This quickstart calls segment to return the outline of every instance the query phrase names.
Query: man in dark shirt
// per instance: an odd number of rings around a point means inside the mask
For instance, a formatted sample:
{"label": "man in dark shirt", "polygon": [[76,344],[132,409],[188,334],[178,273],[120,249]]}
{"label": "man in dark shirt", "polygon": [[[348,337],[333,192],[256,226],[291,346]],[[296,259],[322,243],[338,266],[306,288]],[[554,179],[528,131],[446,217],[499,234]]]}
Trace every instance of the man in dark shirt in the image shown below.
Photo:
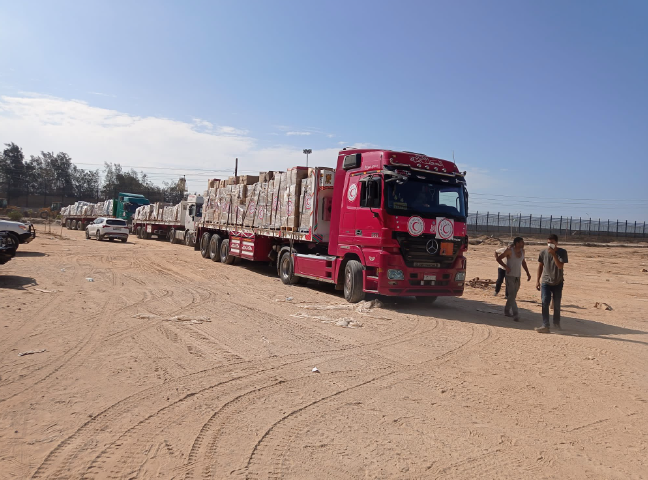
{"label": "man in dark shirt", "polygon": [[560,310],[564,278],[564,264],[568,263],[567,251],[558,247],[558,237],[554,234],[550,234],[548,238],[548,248],[540,252],[536,288],[541,291],[542,308],[543,326],[535,329],[538,333],[550,333],[550,326],[549,311],[552,298],[554,307],[553,324],[556,329],[560,330]]}

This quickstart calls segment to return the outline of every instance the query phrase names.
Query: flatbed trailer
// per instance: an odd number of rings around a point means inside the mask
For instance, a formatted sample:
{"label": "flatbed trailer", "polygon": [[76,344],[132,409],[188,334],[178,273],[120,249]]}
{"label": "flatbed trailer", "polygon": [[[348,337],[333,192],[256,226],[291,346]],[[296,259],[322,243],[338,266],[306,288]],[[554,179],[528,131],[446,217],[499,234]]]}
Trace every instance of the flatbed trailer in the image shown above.
{"label": "flatbed trailer", "polygon": [[71,230],[84,230],[87,226],[89,224],[93,222],[98,218],[116,218],[112,215],[66,215],[61,217],[61,221],[62,225]]}
{"label": "flatbed trailer", "polygon": [[167,205],[158,206],[158,214],[163,216],[166,209],[171,208],[171,218],[176,218],[172,220],[138,218],[137,211],[132,220],[131,229],[131,233],[142,239],[150,239],[154,236],[161,240],[167,239],[172,243],[183,243],[189,246],[193,246],[195,242],[195,233],[194,235],[195,222],[200,220],[200,216],[202,211],[203,197],[198,195],[190,195],[184,200],[174,207]]}
{"label": "flatbed trailer", "polygon": [[[238,258],[254,261],[270,261],[276,265],[278,275],[284,284],[304,283],[310,279],[334,284],[336,289],[344,291],[345,298],[352,303],[362,300],[367,293],[391,296],[413,296],[422,301],[433,302],[440,296],[459,296],[463,294],[467,262],[464,253],[468,247],[466,224],[468,195],[464,176],[452,162],[409,152],[366,149],[346,149],[340,152],[330,189],[320,188],[312,197],[312,216],[309,228],[250,228],[217,221],[200,221],[195,226],[196,247],[204,257],[230,265]],[[316,177],[314,185],[324,185]]]}
{"label": "flatbed trailer", "polygon": [[[154,236],[161,240],[165,240],[171,237],[175,240],[175,232],[180,231],[184,232],[186,226],[177,221],[145,220],[134,220],[131,226],[131,233],[142,239],[150,239]],[[178,243],[174,241],[171,243]]]}

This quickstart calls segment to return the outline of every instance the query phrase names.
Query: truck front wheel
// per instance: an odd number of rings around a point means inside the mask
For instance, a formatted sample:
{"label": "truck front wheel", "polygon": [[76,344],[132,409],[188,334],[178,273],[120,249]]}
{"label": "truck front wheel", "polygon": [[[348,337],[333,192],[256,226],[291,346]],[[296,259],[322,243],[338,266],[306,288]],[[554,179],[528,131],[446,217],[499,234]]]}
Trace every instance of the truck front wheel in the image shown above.
{"label": "truck front wheel", "polygon": [[364,299],[365,293],[363,290],[363,268],[361,263],[356,260],[349,260],[346,265],[344,279],[344,296],[347,301],[351,303],[356,303]]}
{"label": "truck front wheel", "polygon": [[175,238],[175,229],[172,228],[169,233],[169,241],[171,244],[175,244],[176,243]]}
{"label": "truck front wheel", "polygon": [[212,261],[216,262],[220,262],[220,251],[222,239],[218,234],[214,234],[211,238],[209,245],[209,257]]}
{"label": "truck front wheel", "polygon": [[210,253],[210,244],[211,234],[208,232],[203,233],[203,234],[201,238],[200,247],[201,254],[203,258],[208,258]]}
{"label": "truck front wheel", "polygon": [[222,263],[229,265],[233,264],[236,259],[237,258],[229,254],[229,239],[226,239],[221,242],[220,253],[220,259]]}

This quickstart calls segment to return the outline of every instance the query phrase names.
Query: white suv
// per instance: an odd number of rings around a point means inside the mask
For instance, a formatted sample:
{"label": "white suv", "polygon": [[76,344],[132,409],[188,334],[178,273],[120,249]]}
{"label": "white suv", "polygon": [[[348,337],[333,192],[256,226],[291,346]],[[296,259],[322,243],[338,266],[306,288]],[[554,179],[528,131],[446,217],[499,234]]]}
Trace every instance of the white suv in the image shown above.
{"label": "white suv", "polygon": [[125,220],[100,217],[86,227],[86,239],[95,238],[98,240],[102,240],[106,238],[110,241],[118,239],[125,243],[128,238],[128,227]]}

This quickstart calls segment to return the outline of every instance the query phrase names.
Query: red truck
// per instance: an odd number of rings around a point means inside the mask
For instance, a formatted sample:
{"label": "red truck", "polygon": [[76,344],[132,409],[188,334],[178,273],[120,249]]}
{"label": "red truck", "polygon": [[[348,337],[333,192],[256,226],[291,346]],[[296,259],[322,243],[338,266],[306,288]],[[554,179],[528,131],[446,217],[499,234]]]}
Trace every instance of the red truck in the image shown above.
{"label": "red truck", "polygon": [[[248,221],[248,226],[234,226],[229,221],[203,220],[196,224],[195,238],[204,257],[230,264],[238,257],[255,261],[275,261],[280,279],[286,284],[303,283],[309,279],[335,284],[349,302],[359,302],[369,293],[391,296],[414,296],[422,301],[433,302],[439,296],[459,296],[463,294],[466,268],[468,195],[464,173],[460,172],[454,163],[417,153],[372,149],[345,149],[339,152],[336,169],[308,169],[308,175],[312,177],[312,196],[306,188],[302,191],[301,208],[312,209],[312,214],[306,226],[274,228]],[[261,218],[260,205],[256,205],[252,215],[258,212]]]}

